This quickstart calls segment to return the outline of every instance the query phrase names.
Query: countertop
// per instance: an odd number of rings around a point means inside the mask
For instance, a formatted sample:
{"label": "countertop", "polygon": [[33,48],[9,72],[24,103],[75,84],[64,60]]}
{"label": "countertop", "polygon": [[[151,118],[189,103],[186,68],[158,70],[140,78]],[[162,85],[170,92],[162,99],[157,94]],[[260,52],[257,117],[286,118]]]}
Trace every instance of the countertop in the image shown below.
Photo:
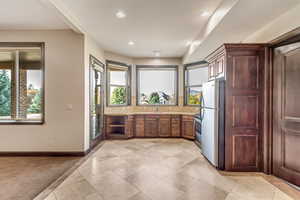
{"label": "countertop", "polygon": [[114,116],[121,115],[121,116],[124,115],[148,115],[146,114],[153,115],[194,115],[198,113],[182,112],[131,112],[129,113],[105,113],[104,115]]}

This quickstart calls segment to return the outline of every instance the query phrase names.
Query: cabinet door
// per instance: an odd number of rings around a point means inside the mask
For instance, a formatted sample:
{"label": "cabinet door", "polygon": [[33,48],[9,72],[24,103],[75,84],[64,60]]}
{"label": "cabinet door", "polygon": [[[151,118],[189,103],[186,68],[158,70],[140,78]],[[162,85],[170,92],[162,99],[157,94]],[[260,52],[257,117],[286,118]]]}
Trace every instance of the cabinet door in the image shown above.
{"label": "cabinet door", "polygon": [[194,120],[193,116],[183,116],[182,123],[182,135],[184,138],[191,139],[195,139],[194,121]]}
{"label": "cabinet door", "polygon": [[159,127],[158,121],[158,117],[156,116],[146,116],[145,119],[145,137],[158,137],[158,125]]}
{"label": "cabinet door", "polygon": [[218,58],[216,62],[216,76],[220,77],[224,76],[224,65],[225,57],[223,56],[219,58]]}
{"label": "cabinet door", "polygon": [[129,115],[126,119],[125,124],[125,129],[126,135],[128,138],[132,138],[133,136],[134,130],[133,132],[134,126],[134,116]]}
{"label": "cabinet door", "polygon": [[171,130],[172,128],[171,133],[172,137],[180,137],[181,135],[181,126],[180,124],[181,120],[180,116],[172,116],[171,125],[172,126]]}
{"label": "cabinet door", "polygon": [[171,117],[169,116],[160,116],[159,121],[159,136],[162,137],[170,137],[171,135]]}
{"label": "cabinet door", "polygon": [[145,136],[144,132],[145,126],[144,116],[142,115],[137,115],[135,118],[135,136],[138,137],[143,137]]}
{"label": "cabinet door", "polygon": [[260,171],[262,168],[262,142],[263,132],[264,102],[263,98],[264,94],[264,80],[265,52],[264,48],[257,47],[259,48],[243,49],[230,49],[227,59],[229,64],[226,67],[226,117],[225,140],[226,144],[225,153],[225,169],[229,171]]}
{"label": "cabinet door", "polygon": [[208,75],[209,77],[208,76],[209,80],[214,79],[215,75],[215,64],[216,66],[215,62],[213,62],[209,64],[208,69],[208,73],[209,73]]}

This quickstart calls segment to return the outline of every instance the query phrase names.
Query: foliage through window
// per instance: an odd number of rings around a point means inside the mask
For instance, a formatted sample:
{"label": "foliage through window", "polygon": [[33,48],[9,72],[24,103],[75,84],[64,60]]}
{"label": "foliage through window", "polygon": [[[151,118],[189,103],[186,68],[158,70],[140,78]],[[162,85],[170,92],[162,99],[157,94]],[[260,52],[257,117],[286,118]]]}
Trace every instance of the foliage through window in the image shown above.
{"label": "foliage through window", "polygon": [[177,105],[177,66],[159,67],[141,66],[137,67],[138,97],[138,105]]}
{"label": "foliage through window", "polygon": [[185,72],[185,104],[188,105],[200,105],[202,94],[202,84],[208,81],[208,68],[205,66],[192,66],[190,67],[186,67]]}
{"label": "foliage through window", "polygon": [[107,68],[108,74],[108,104],[113,106],[114,105],[128,105],[129,103],[129,67],[124,65],[120,65],[113,62],[108,62]]}
{"label": "foliage through window", "polygon": [[4,47],[0,47],[0,122],[18,122],[31,121],[38,122],[42,121],[43,116],[43,95],[42,80],[43,76],[42,71],[42,48],[37,46],[35,47],[12,47],[8,48]]}

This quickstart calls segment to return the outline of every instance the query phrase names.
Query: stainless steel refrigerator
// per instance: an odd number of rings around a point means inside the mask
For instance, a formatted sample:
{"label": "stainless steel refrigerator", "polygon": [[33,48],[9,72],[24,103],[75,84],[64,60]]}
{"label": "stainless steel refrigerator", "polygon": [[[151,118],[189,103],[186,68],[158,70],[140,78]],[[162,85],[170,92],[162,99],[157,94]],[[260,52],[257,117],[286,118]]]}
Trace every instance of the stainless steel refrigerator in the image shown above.
{"label": "stainless steel refrigerator", "polygon": [[220,169],[224,169],[224,147],[225,143],[224,136],[225,114],[225,108],[224,110],[225,104],[224,98],[225,86],[225,80],[214,80],[203,84],[202,89],[203,96],[201,106],[201,143],[202,153],[207,159],[211,164]]}

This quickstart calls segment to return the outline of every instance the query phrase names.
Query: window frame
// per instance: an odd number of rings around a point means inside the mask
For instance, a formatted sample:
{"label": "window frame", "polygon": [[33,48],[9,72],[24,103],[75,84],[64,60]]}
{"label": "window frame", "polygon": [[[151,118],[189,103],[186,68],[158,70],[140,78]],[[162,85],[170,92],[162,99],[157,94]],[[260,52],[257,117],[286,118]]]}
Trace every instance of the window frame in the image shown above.
{"label": "window frame", "polygon": [[[123,107],[130,106],[131,104],[131,71],[132,65],[127,64],[115,61],[110,60],[106,60],[106,106],[109,107]],[[110,84],[110,72],[109,68],[110,65],[114,65],[126,68],[128,69],[123,71],[127,71],[126,76],[126,85],[124,86],[125,85]],[[110,101],[110,97],[111,87],[124,87],[126,90],[126,103],[124,104],[111,104]]]}
{"label": "window frame", "polygon": [[201,62],[196,62],[184,65],[183,83],[184,85],[184,106],[196,107],[200,107],[199,106],[198,104],[188,104],[188,99],[189,95],[188,93],[188,89],[197,87],[201,87],[203,86],[202,84],[190,85],[188,84],[189,78],[188,79],[187,74],[188,70],[200,68],[203,68],[208,67],[208,63],[205,61],[199,61]]}
{"label": "window frame", "polygon": [[[139,106],[178,106],[179,87],[179,66],[177,65],[136,65],[136,105]],[[173,104],[140,104],[139,99],[140,88],[139,75],[139,69],[143,69],[141,68],[152,69],[168,69],[175,69],[175,74],[176,72],[175,79],[175,103]]]}
{"label": "window frame", "polygon": [[[18,47],[20,48],[37,47],[41,49],[41,75],[42,73],[41,82],[41,104],[42,102],[41,108],[41,112],[42,116],[40,120],[20,120],[10,119],[0,120],[0,125],[41,125],[45,124],[45,42],[0,42],[0,47],[3,48],[14,48]],[[15,108],[11,104],[11,108],[17,110],[15,106]],[[15,82],[14,80],[14,84],[20,84]],[[17,91],[17,94],[19,94],[19,91]],[[17,98],[15,101],[19,101]],[[17,88],[19,87],[14,87]]]}

